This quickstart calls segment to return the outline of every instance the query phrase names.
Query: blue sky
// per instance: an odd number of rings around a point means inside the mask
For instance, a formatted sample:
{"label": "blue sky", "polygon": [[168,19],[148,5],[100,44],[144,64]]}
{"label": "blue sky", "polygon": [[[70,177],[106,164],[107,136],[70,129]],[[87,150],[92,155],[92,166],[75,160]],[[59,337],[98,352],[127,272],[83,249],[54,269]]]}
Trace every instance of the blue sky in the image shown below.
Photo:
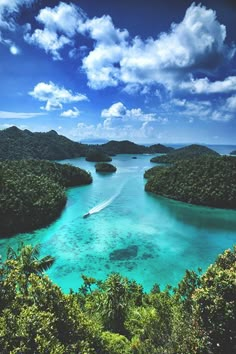
{"label": "blue sky", "polygon": [[16,124],[19,128],[35,131],[48,131],[52,129],[77,141],[88,139],[127,139],[141,143],[181,143],[236,144],[236,53],[234,25],[236,18],[236,4],[234,0],[204,0],[199,3],[186,0],[181,1],[171,0],[124,0],[116,1],[104,0],[51,1],[41,0],[0,0],[0,130]]}

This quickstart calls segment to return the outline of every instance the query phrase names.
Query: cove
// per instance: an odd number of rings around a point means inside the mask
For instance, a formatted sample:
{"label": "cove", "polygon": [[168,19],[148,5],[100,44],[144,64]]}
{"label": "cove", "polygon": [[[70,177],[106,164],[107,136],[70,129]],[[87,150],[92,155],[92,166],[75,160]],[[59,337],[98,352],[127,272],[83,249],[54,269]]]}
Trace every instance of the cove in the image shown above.
{"label": "cove", "polygon": [[[82,158],[61,161],[86,169],[92,173],[94,183],[86,186],[67,189],[68,201],[66,207],[59,218],[49,226],[31,233],[19,234],[14,237],[0,240],[0,254],[4,255],[8,245],[16,248],[20,241],[33,244],[40,243],[42,247],[42,255],[50,254],[56,257],[55,265],[48,271],[50,278],[66,292],[71,288],[76,291],[82,284],[81,273],[99,279],[103,279],[112,272],[117,272],[142,284],[145,290],[149,291],[155,282],[160,284],[162,289],[168,284],[176,285],[183,276],[186,269],[196,269],[200,267],[204,270],[213,262],[218,254],[236,243],[236,211],[209,208],[189,205],[149,194],[144,191],[145,182],[143,175],[145,170],[155,165],[150,162],[151,155],[135,155],[138,159],[132,159],[133,155],[116,155],[112,162],[117,168],[117,173],[106,175],[95,173],[94,163],[88,162]],[[92,213],[89,217],[83,218],[84,213]]]}

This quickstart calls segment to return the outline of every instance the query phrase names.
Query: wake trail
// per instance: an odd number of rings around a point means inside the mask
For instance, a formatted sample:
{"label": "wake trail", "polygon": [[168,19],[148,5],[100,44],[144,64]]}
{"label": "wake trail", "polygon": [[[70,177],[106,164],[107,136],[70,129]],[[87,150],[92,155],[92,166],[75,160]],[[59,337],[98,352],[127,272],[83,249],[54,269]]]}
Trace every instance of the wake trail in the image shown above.
{"label": "wake trail", "polygon": [[118,192],[115,193],[112,197],[107,200],[106,200],[92,208],[92,209],[89,210],[87,214],[90,215],[97,213],[109,206],[120,194],[124,186],[124,185],[128,182],[124,183],[118,191]]}

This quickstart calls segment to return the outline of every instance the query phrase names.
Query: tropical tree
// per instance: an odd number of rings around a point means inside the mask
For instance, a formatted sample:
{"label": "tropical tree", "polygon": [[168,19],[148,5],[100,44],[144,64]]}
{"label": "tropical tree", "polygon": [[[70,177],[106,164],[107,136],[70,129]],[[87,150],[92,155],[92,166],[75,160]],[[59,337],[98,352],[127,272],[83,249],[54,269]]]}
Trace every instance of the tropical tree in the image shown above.
{"label": "tropical tree", "polygon": [[31,274],[42,275],[42,273],[50,268],[55,262],[55,258],[49,255],[39,259],[40,253],[40,245],[38,244],[34,246],[30,245],[25,245],[21,243],[16,251],[11,247],[8,248],[6,266],[10,269],[15,270],[19,276],[19,289],[26,295],[28,294],[29,278]]}

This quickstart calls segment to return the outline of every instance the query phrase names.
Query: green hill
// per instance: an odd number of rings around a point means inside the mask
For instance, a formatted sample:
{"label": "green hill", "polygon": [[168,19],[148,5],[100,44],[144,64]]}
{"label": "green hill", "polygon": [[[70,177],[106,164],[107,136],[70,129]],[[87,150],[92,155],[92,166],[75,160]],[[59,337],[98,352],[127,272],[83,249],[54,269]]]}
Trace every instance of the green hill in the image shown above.
{"label": "green hill", "polygon": [[152,169],[146,172],[146,177],[149,178],[144,190],[173,199],[189,203],[221,208],[225,208],[236,209],[236,159],[228,156],[216,157],[208,155],[193,159],[180,161],[168,167],[160,167]]}
{"label": "green hill", "polygon": [[[57,132],[53,130],[45,133],[38,132],[34,133],[27,130],[21,130],[14,126],[1,131],[0,132],[0,160],[42,159],[47,160],[60,160],[79,157],[82,156],[87,156],[91,150],[98,150],[108,155],[121,154],[132,154],[155,153],[167,153],[172,149],[160,144],[153,145],[149,147],[139,145],[129,141],[111,141],[105,144],[95,145],[82,144],[71,140],[61,135],[57,134]],[[101,159],[94,161],[102,161]]]}
{"label": "green hill", "polygon": [[116,141],[112,140],[105,144],[102,144],[101,147],[103,150],[109,154],[129,154],[158,153],[166,153],[173,150],[173,148],[167,147],[161,144],[156,144],[149,147],[143,145],[139,145],[127,140],[121,141]]}
{"label": "green hill", "polygon": [[33,133],[28,130],[21,130],[14,126],[0,132],[0,160],[5,160],[36,159],[59,160],[76,157],[84,156],[87,146],[76,142],[74,142],[52,130],[46,133]]}
{"label": "green hill", "polygon": [[107,154],[100,149],[98,148],[96,149],[90,150],[86,155],[86,160],[92,162],[108,162],[112,161],[112,158]]}
{"label": "green hill", "polygon": [[161,156],[158,156],[151,159],[151,162],[162,163],[173,163],[180,160],[189,159],[202,156],[205,155],[210,155],[219,156],[219,154],[213,150],[205,146],[194,144],[188,146],[174,150],[165,155]]}
{"label": "green hill", "polygon": [[0,236],[9,235],[21,232],[30,231],[45,226],[54,220],[61,212],[67,200],[64,187],[68,187],[78,185],[88,184],[92,182],[90,174],[85,171],[70,165],[63,165],[47,161],[25,160],[19,161],[6,161],[0,162]]}
{"label": "green hill", "polygon": [[96,172],[109,173],[116,172],[117,168],[113,165],[108,163],[100,162],[95,165],[96,171]]}

